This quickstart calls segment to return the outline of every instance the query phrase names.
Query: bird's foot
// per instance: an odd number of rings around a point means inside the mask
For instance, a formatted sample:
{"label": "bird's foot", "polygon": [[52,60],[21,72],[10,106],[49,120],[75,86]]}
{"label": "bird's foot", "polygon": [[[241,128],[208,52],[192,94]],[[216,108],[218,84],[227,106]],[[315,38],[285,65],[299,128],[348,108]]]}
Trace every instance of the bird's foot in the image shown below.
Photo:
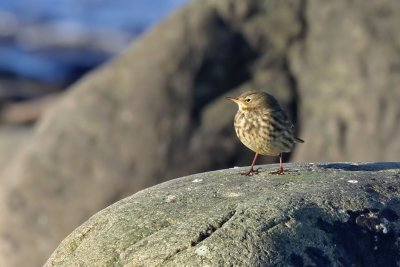
{"label": "bird's foot", "polygon": [[239,173],[242,175],[248,176],[257,175],[259,174],[259,170],[261,170],[261,168],[254,169],[252,168],[250,169],[248,170],[250,171]]}
{"label": "bird's foot", "polygon": [[284,175],[284,171],[283,168],[280,168],[276,171],[274,171],[269,174],[283,175]]}

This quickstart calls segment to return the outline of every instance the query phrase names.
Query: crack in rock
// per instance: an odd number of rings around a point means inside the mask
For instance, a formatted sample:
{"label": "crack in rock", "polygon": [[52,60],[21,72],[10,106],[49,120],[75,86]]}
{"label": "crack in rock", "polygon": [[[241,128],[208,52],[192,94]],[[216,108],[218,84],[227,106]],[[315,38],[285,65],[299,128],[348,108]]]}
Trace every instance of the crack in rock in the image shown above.
{"label": "crack in rock", "polygon": [[271,230],[277,226],[282,225],[287,223],[292,219],[289,217],[284,217],[279,219],[270,221],[270,222],[262,227],[262,232],[267,232]]}
{"label": "crack in rock", "polygon": [[217,231],[217,230],[222,228],[224,224],[225,224],[236,214],[236,210],[232,210],[234,211],[231,211],[223,217],[221,221],[215,226],[211,224],[209,224],[205,230],[200,232],[197,238],[191,242],[191,247],[195,247],[196,246],[200,243],[208,238]]}
{"label": "crack in rock", "polygon": [[165,263],[169,261],[177,255],[182,252],[190,248],[194,247],[198,245],[202,242],[207,239],[217,231],[222,228],[225,224],[229,222],[236,213],[236,210],[231,210],[233,211],[230,211],[222,217],[220,221],[218,221],[216,226],[215,226],[211,223],[209,224],[205,230],[200,231],[196,239],[192,240],[190,244],[190,246],[186,246],[181,248],[177,248],[174,252],[164,259],[163,263]]}

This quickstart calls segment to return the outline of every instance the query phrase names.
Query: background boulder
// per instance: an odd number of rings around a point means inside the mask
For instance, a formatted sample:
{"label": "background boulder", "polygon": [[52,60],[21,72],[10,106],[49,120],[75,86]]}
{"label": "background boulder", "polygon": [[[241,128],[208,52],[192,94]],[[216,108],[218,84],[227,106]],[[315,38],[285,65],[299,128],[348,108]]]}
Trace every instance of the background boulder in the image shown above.
{"label": "background boulder", "polygon": [[307,23],[304,39],[296,44],[290,56],[290,65],[299,88],[302,135],[306,140],[313,140],[311,145],[299,147],[294,159],[305,161],[366,161],[397,160],[400,150],[400,139],[395,137],[400,134],[400,106],[398,102],[400,98],[400,32],[396,29],[400,22],[400,1],[385,1],[367,3],[360,1],[339,1],[329,4],[316,1],[308,1],[305,16]]}

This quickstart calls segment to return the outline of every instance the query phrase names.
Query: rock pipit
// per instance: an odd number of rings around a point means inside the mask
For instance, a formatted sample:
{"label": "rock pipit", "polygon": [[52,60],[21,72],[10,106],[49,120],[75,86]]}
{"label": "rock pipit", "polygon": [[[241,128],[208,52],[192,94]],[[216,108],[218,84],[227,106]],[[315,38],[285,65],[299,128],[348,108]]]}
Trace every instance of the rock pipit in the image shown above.
{"label": "rock pipit", "polygon": [[259,154],[263,155],[280,156],[280,166],[276,174],[283,174],[282,157],[282,152],[290,152],[295,142],[299,143],[303,143],[304,141],[294,136],[294,125],[289,121],[288,117],[275,98],[271,95],[261,91],[251,91],[241,94],[238,98],[230,97],[226,98],[238,104],[239,109],[234,118],[234,126],[237,136],[244,145],[256,153],[249,171],[241,174],[246,175],[257,174],[259,170],[254,170],[253,168]]}

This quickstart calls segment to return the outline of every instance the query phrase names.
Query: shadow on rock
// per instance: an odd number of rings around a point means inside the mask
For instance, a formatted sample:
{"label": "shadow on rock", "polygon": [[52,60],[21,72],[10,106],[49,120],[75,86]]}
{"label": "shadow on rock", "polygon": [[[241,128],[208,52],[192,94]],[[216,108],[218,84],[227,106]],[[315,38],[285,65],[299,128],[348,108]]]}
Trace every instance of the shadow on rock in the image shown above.
{"label": "shadow on rock", "polygon": [[400,163],[396,162],[378,162],[374,163],[357,164],[345,163],[335,163],[322,165],[318,166],[322,168],[333,169],[337,169],[349,171],[377,171],[386,170],[399,169],[400,167]]}
{"label": "shadow on rock", "polygon": [[338,214],[337,217],[327,213],[326,210],[322,209],[311,203],[304,206],[294,212],[293,217],[296,222],[296,226],[286,232],[275,234],[273,240],[279,241],[275,244],[278,250],[289,261],[292,266],[385,266],[397,266],[400,262],[399,243],[397,239],[400,235],[399,228],[399,214],[396,213],[395,208],[400,204],[400,199],[394,199],[380,209],[372,208],[366,208],[362,210],[345,210],[337,209]]}

